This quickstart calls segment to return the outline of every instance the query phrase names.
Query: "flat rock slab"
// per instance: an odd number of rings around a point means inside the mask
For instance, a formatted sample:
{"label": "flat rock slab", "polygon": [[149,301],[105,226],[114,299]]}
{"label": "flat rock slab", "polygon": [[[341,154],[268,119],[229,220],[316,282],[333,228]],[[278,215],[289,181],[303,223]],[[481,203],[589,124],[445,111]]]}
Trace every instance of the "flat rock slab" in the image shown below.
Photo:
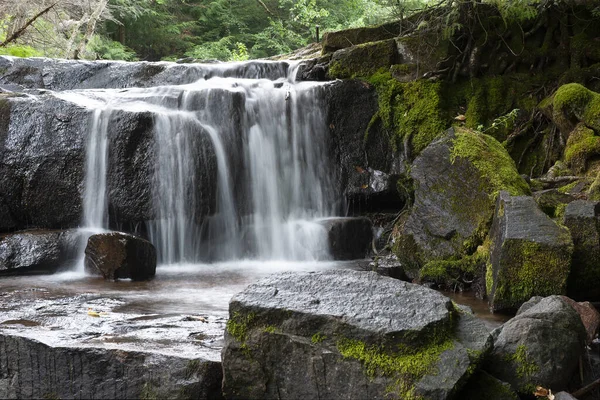
{"label": "flat rock slab", "polygon": [[316,273],[285,273],[271,276],[251,285],[230,301],[230,315],[222,355],[224,374],[223,394],[229,398],[382,398],[386,396],[402,398],[413,394],[428,399],[451,399],[490,348],[491,339],[483,323],[468,313],[457,310],[449,299],[437,292],[420,286],[381,276],[373,272],[347,271],[328,271]]}
{"label": "flat rock slab", "polygon": [[[122,398],[220,398],[221,377],[220,352],[226,315],[223,311],[201,314],[147,314],[142,310],[153,305],[147,303],[135,312],[121,310],[131,302],[131,297],[121,298],[113,295],[98,293],[67,294],[68,289],[44,289],[33,283],[29,287],[22,284],[28,277],[6,278],[0,291],[0,399],[50,398],[56,399],[81,398],[109,399]],[[17,279],[17,287],[12,287],[5,282]],[[51,281],[49,287],[60,285]]]}
{"label": "flat rock slab", "polygon": [[[399,343],[414,344],[413,332],[418,332],[422,335],[433,334],[436,328],[446,330],[450,325],[453,306],[450,299],[437,292],[424,287],[388,278],[384,278],[374,273],[351,271],[301,274],[287,273],[275,275],[250,286],[230,301],[230,315],[253,313],[256,323],[262,321],[278,325],[286,332],[302,335],[306,335],[320,332],[325,335],[344,335],[363,340],[374,341],[383,340],[391,345],[395,345]],[[418,340],[428,339],[422,337]]]}

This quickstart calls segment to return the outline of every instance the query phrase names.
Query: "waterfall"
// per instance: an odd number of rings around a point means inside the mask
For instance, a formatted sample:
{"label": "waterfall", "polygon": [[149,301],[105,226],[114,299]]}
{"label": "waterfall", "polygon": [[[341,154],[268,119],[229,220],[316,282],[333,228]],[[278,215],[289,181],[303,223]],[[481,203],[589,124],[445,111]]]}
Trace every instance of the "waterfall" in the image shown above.
{"label": "waterfall", "polygon": [[254,62],[229,65],[201,65],[191,69],[199,79],[193,83],[146,88],[66,91],[58,96],[92,108],[92,121],[87,153],[84,199],[84,227],[105,230],[108,226],[107,164],[108,142],[111,131],[111,110],[130,112],[151,112],[154,120],[153,131],[156,149],[154,175],[150,177],[153,195],[154,218],[146,221],[148,236],[158,250],[160,263],[167,264],[244,259],[273,260],[320,260],[329,258],[327,233],[318,220],[336,214],[337,208],[333,191],[334,172],[328,161],[328,128],[325,121],[327,109],[324,99],[324,84],[294,81],[295,67],[284,63]]}

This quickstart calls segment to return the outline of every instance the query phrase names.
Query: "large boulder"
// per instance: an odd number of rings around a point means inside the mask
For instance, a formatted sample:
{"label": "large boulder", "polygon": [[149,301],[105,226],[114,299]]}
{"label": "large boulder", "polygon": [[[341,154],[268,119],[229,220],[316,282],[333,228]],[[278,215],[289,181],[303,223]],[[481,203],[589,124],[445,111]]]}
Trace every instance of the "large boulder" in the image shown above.
{"label": "large boulder", "polygon": [[566,389],[567,384],[577,370],[579,359],[583,354],[586,333],[578,313],[558,295],[544,298],[533,298],[530,303],[525,303],[516,316],[494,331],[494,347],[484,366],[489,373],[503,381],[510,383],[513,388],[523,395],[529,395],[534,392],[536,386],[550,388],[556,392]]}
{"label": "large boulder", "polygon": [[354,218],[348,217],[346,218],[329,218],[320,220],[319,223],[326,229],[329,245],[329,249],[333,258],[337,260],[347,260],[364,258],[368,253],[373,238],[372,225],[371,221],[367,218]]}
{"label": "large boulder", "polygon": [[363,44],[336,51],[333,55],[329,67],[329,77],[334,78],[343,79],[347,78],[364,77],[368,77],[381,69],[389,69],[390,66],[399,62],[400,58],[395,40],[391,39],[387,40]]}
{"label": "large boulder", "polygon": [[493,311],[517,309],[532,296],[545,296],[565,293],[570,268],[573,245],[568,229],[561,227],[540,210],[532,197],[526,196],[512,196],[507,192],[502,192],[498,198],[490,235],[491,239],[490,258],[486,274],[486,287],[490,306]]}
{"label": "large boulder", "polygon": [[190,399],[221,399],[219,388],[222,376],[220,363],[199,358],[190,359],[183,355],[177,356],[146,352],[85,346],[77,347],[61,347],[49,345],[25,336],[11,335],[0,332],[0,362],[3,367],[0,371],[0,399],[55,399],[78,398],[111,399],[119,398],[152,399],[167,398]]}
{"label": "large boulder", "polygon": [[223,390],[226,398],[323,398],[334,399],[353,398],[416,397],[430,399],[451,399],[488,351],[491,343],[489,333],[480,321],[470,314],[457,310],[449,299],[437,292],[420,286],[381,276],[373,272],[347,271],[329,271],[317,273],[285,273],[272,276],[248,287],[232,299],[222,355],[224,375]]}
{"label": "large boulder", "polygon": [[98,234],[90,236],[85,252],[85,268],[88,273],[95,274],[101,274],[105,279],[110,280],[124,279],[129,278],[133,280],[146,280],[154,277],[156,269],[156,250],[152,244],[146,240],[132,235],[118,232]]}
{"label": "large boulder", "polygon": [[416,158],[411,167],[410,174],[414,182],[414,206],[406,218],[400,220],[396,228],[398,233],[395,237],[394,249],[410,276],[417,277],[417,271],[428,262],[439,259],[460,258],[473,253],[485,238],[493,214],[495,198],[500,190],[507,190],[512,194],[529,194],[529,188],[517,171],[514,162],[500,143],[490,136],[463,129],[449,129],[447,133],[432,143]]}
{"label": "large boulder", "polygon": [[567,283],[567,292],[569,296],[577,300],[600,300],[600,203],[582,200],[572,201],[567,205],[564,216],[564,225],[570,230],[574,247],[571,268]]}
{"label": "large boulder", "polygon": [[0,236],[0,275],[15,274],[46,273],[52,273],[61,267],[66,267],[69,262],[75,258],[82,237],[80,233],[74,230],[65,231],[36,231],[22,232]]}

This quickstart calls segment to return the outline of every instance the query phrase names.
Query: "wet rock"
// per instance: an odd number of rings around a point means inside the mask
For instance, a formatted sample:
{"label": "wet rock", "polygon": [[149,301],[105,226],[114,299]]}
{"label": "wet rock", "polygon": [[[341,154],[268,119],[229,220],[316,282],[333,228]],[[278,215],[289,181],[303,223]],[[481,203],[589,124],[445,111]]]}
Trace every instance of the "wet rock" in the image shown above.
{"label": "wet rock", "polygon": [[389,138],[381,126],[372,127],[370,134],[365,139],[365,132],[378,108],[376,93],[373,87],[363,82],[355,81],[337,81],[327,87],[326,101],[329,106],[327,119],[332,139],[331,159],[339,166],[339,192],[344,194],[348,201],[351,213],[358,213],[379,208],[378,203],[392,203],[396,206],[404,204],[404,200],[397,192],[394,186],[399,175],[405,172],[402,161],[397,153],[392,149]]}
{"label": "wet rock", "polygon": [[482,370],[479,370],[471,377],[463,389],[456,398],[463,400],[479,400],[483,399],[490,400],[519,400],[519,397],[509,384],[501,381]]}
{"label": "wet rock", "polygon": [[562,296],[562,299],[568,303],[578,313],[585,328],[586,332],[586,344],[590,344],[596,336],[600,327],[600,314],[593,305],[589,302],[577,302],[565,296]]}
{"label": "wet rock", "polygon": [[389,69],[390,66],[399,62],[399,55],[395,40],[391,39],[382,41],[367,43],[350,47],[336,51],[333,55],[329,67],[329,77],[341,79],[359,77],[367,77],[382,69]]}
{"label": "wet rock", "polygon": [[129,278],[133,280],[146,280],[154,277],[156,268],[156,251],[153,245],[149,242],[141,238],[128,234],[117,232],[98,234],[90,236],[85,252],[85,268],[88,273],[97,274],[101,274],[105,279],[110,280],[125,279]]}
{"label": "wet rock", "polygon": [[220,392],[221,370],[220,363],[199,359],[194,359],[141,352],[100,348],[78,347],[53,347],[36,340],[0,332],[0,362],[3,368],[0,372],[0,397],[6,399],[75,398],[113,399],[118,398],[155,398],[216,399],[221,398]]}
{"label": "wet rock", "polygon": [[81,108],[49,96],[38,99],[19,97],[6,98],[6,113],[2,118],[4,123],[0,124],[0,185],[3,189],[0,193],[0,217],[0,230],[24,229],[30,227],[53,229],[76,227],[81,219],[81,201],[84,164],[85,135],[80,133],[88,131],[88,112]]}
{"label": "wet rock", "polygon": [[416,158],[411,167],[410,174],[414,182],[414,206],[408,215],[399,221],[397,228],[399,233],[395,237],[394,251],[404,266],[408,275],[414,278],[418,276],[418,270],[429,261],[454,257],[459,258],[474,252],[485,236],[493,213],[495,197],[500,190],[506,189],[515,194],[528,193],[528,185],[518,173],[512,160],[502,145],[490,136],[461,129],[457,130],[450,129],[441,137],[432,143]]}
{"label": "wet rock", "polygon": [[404,193],[399,193],[397,186],[399,175],[386,173],[381,171],[370,168],[365,169],[360,169],[350,175],[350,182],[347,189],[346,196],[350,207],[354,212],[358,211],[363,212],[375,211],[396,210],[401,209],[407,199]]}
{"label": "wet rock", "polygon": [[51,273],[55,272],[58,268],[63,267],[70,261],[75,258],[82,237],[75,229],[67,231],[39,231],[21,232],[0,237],[0,275],[14,274]]}
{"label": "wet rock", "polygon": [[572,376],[577,370],[579,359],[583,354],[585,343],[585,330],[577,312],[559,296],[551,296],[541,299],[532,299],[531,304],[526,303],[516,316],[494,332],[494,346],[491,354],[484,365],[484,369],[497,378],[508,383],[521,394],[531,394],[537,385],[558,391],[565,389]]}
{"label": "wet rock", "polygon": [[326,228],[330,251],[334,259],[339,260],[361,259],[367,255],[373,238],[372,225],[370,220],[366,218],[329,218],[318,221]]}
{"label": "wet rock", "polygon": [[563,392],[559,392],[554,395],[554,400],[579,400],[570,394],[566,392],[562,391]]}
{"label": "wet rock", "polygon": [[223,390],[226,398],[381,398],[391,395],[402,399],[409,395],[426,398],[447,399],[462,385],[489,349],[491,339],[483,324],[470,314],[456,310],[448,298],[430,289],[378,275],[373,272],[347,271],[328,272],[274,275],[248,287],[230,301],[230,318],[225,335],[225,344],[222,354],[224,375]]}
{"label": "wet rock", "polygon": [[502,192],[498,199],[492,227],[490,233],[491,240],[490,259],[486,276],[486,285],[490,306],[493,311],[516,309],[533,296],[546,296],[554,294],[564,294],[566,290],[566,283],[569,272],[573,247],[571,238],[567,229],[558,225],[540,210],[531,196],[511,196],[506,192]]}
{"label": "wet rock", "polygon": [[397,279],[408,280],[400,263],[396,255],[392,253],[378,257],[374,261],[369,263],[369,269],[374,271],[381,275],[386,276]]}
{"label": "wet rock", "polygon": [[[6,84],[19,87],[21,91],[27,89],[47,89],[56,91],[78,89],[146,87],[173,84],[185,84],[212,77],[215,73],[215,69],[207,68],[202,64],[180,64],[165,62],[136,62],[65,60],[38,58],[22,58],[6,56],[0,56],[0,84]],[[250,78],[265,76],[275,79],[286,76],[290,67],[289,63],[284,61],[280,62],[266,63],[258,61],[239,64],[227,65],[220,73],[224,76],[242,76]]]}
{"label": "wet rock", "polygon": [[577,200],[567,205],[564,217],[564,225],[570,230],[574,247],[570,274],[567,283],[567,292],[569,296],[577,300],[600,300],[600,202]]}

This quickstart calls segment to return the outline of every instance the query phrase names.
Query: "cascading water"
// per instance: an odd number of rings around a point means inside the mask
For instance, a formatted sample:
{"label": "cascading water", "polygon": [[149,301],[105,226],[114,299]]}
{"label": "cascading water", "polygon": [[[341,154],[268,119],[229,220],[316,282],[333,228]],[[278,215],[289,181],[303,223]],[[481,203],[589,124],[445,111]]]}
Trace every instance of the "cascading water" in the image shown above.
{"label": "cascading water", "polygon": [[[323,84],[294,82],[294,68],[285,63],[263,63],[199,66],[196,72],[200,79],[190,84],[139,89],[78,91],[61,93],[60,98],[81,103],[94,110],[88,149],[84,202],[84,225],[89,229],[104,229],[108,228],[106,184],[108,137],[111,131],[111,110],[153,113],[156,154],[155,172],[152,181],[155,218],[147,222],[148,236],[158,249],[160,263],[167,264],[249,258],[264,260],[312,260],[328,258],[327,235],[318,219],[334,215],[338,207],[333,198],[333,172],[327,160],[328,147]],[[206,177],[213,179],[212,185],[206,185]]]}

